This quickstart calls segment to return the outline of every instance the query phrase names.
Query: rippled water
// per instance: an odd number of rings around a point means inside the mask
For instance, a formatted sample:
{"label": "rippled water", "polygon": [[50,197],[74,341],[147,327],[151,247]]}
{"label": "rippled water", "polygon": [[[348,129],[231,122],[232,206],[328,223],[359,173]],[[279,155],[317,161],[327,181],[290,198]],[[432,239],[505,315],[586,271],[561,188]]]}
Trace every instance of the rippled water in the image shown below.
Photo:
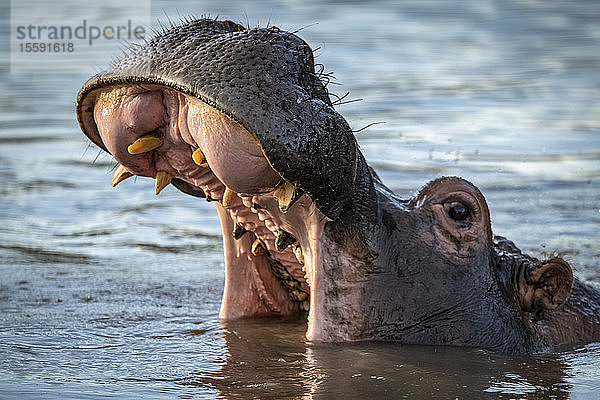
{"label": "rippled water", "polygon": [[[214,397],[235,398],[576,398],[600,398],[600,346],[596,344],[558,354],[534,357],[507,357],[477,350],[380,344],[320,345],[305,343],[303,321],[270,320],[222,322],[217,317],[223,281],[220,229],[214,206],[168,188],[156,198],[150,179],[128,180],[115,190],[110,187],[113,160],[88,145],[77,125],[73,111],[76,92],[94,69],[82,64],[81,73],[9,74],[5,50],[0,73],[0,360],[0,398],[136,398]],[[317,61],[342,84],[329,86],[337,95],[363,100],[338,107],[354,129],[382,122],[356,134],[367,158],[389,186],[406,195],[438,175],[461,175],[480,187],[490,203],[494,232],[508,236],[533,256],[559,252],[571,262],[581,280],[600,283],[600,2],[484,1],[321,2],[283,1],[228,2],[217,7],[211,2],[152,2],[153,21],[169,16],[212,14],[253,25],[270,23],[296,31],[317,50]]]}

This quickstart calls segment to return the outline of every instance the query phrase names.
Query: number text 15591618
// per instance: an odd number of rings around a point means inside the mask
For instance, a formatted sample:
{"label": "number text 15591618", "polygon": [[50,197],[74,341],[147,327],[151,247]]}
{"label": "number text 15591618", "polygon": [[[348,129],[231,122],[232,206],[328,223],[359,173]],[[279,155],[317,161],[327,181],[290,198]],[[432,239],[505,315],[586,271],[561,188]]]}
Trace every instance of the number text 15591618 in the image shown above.
{"label": "number text 15591618", "polygon": [[74,52],[74,43],[70,42],[57,43],[33,42],[28,42],[24,43],[19,43],[19,48],[20,52],[31,53],[49,53],[70,52]]}

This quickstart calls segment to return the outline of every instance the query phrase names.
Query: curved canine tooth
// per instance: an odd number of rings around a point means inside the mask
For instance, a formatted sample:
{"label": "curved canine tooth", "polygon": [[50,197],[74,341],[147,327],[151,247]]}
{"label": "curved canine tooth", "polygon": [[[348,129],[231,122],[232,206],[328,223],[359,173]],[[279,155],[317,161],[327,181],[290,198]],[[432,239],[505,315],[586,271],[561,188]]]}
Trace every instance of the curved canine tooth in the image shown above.
{"label": "curved canine tooth", "polygon": [[237,197],[237,193],[226,187],[222,200],[222,205],[225,207],[229,207]]}
{"label": "curved canine tooth", "polygon": [[265,247],[263,241],[259,238],[257,237],[253,243],[251,249],[252,255],[257,256],[265,254]]}
{"label": "curved canine tooth", "polygon": [[298,245],[294,247],[293,251],[295,255],[297,260],[300,264],[304,265],[304,257],[301,246],[299,245]]}
{"label": "curved canine tooth", "polygon": [[295,194],[295,187],[290,183],[284,180],[280,185],[275,188],[273,192],[273,196],[277,199],[279,203],[279,207],[282,212],[287,212],[287,211],[291,204]]}
{"label": "curved canine tooth", "polygon": [[279,230],[275,242],[275,247],[278,251],[282,251],[286,249],[289,245],[293,244],[296,240],[291,234],[283,230]]}
{"label": "curved canine tooth", "polygon": [[158,171],[156,175],[155,188],[155,194],[158,195],[171,181],[173,177],[169,173],[162,171]]}
{"label": "curved canine tooth", "polygon": [[125,167],[119,164],[119,165],[112,177],[112,186],[115,187],[121,182],[126,179],[134,175],[128,171]]}
{"label": "curved canine tooth", "polygon": [[128,150],[129,154],[134,155],[149,152],[160,147],[164,144],[164,140],[156,134],[152,133],[143,136],[138,139],[128,146]]}
{"label": "curved canine tooth", "polygon": [[193,161],[198,165],[200,165],[204,162],[205,158],[205,157],[201,149],[199,148],[193,152],[192,157]]}
{"label": "curved canine tooth", "polygon": [[236,240],[241,238],[247,231],[240,222],[235,222],[234,225],[232,233],[232,235]]}

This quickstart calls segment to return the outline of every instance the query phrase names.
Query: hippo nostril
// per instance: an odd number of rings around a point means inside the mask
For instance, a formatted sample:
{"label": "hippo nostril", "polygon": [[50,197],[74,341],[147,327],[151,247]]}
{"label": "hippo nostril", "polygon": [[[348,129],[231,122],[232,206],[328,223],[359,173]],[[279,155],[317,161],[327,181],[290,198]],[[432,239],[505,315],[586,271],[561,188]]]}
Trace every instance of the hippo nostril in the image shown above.
{"label": "hippo nostril", "polygon": [[129,145],[127,149],[130,155],[134,155],[149,152],[156,149],[160,147],[164,144],[164,140],[158,134],[154,133],[149,133],[139,138]]}
{"label": "hippo nostril", "polygon": [[462,221],[466,220],[469,216],[470,215],[470,211],[468,207],[463,204],[459,202],[455,202],[451,203],[448,211],[448,215],[453,219],[457,221]]}

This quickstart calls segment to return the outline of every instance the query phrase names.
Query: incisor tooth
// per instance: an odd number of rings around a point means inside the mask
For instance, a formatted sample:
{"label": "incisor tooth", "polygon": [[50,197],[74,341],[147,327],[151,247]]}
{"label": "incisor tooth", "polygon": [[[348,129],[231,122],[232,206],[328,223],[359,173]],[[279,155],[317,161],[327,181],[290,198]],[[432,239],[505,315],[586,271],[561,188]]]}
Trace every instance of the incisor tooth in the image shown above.
{"label": "incisor tooth", "polygon": [[257,256],[265,254],[265,248],[263,243],[261,239],[257,237],[253,243],[251,249],[252,255]]}
{"label": "incisor tooth", "polygon": [[225,207],[229,207],[233,202],[236,199],[237,195],[235,192],[230,189],[226,187],[226,188],[223,195],[222,201],[222,205]]}
{"label": "incisor tooth", "polygon": [[112,186],[115,187],[121,182],[126,179],[134,175],[128,171],[125,167],[119,164],[119,165],[112,177]]}
{"label": "incisor tooth", "polygon": [[141,137],[128,146],[128,150],[129,154],[134,155],[144,153],[151,151],[160,147],[164,144],[164,140],[156,134],[151,133]]}
{"label": "incisor tooth", "polygon": [[168,173],[163,171],[157,171],[156,175],[155,188],[155,194],[158,195],[171,181],[173,177]]}
{"label": "incisor tooth", "polygon": [[205,158],[205,157],[201,149],[199,148],[193,152],[192,157],[193,161],[198,165],[200,165],[204,162]]}
{"label": "incisor tooth", "polygon": [[277,199],[279,203],[279,207],[282,212],[286,212],[290,205],[294,197],[295,191],[295,187],[290,183],[285,181],[275,188],[273,192],[273,196]]}
{"label": "incisor tooth", "polygon": [[297,260],[300,264],[304,265],[304,257],[301,246],[299,245],[298,245],[294,247],[293,251],[295,255]]}

